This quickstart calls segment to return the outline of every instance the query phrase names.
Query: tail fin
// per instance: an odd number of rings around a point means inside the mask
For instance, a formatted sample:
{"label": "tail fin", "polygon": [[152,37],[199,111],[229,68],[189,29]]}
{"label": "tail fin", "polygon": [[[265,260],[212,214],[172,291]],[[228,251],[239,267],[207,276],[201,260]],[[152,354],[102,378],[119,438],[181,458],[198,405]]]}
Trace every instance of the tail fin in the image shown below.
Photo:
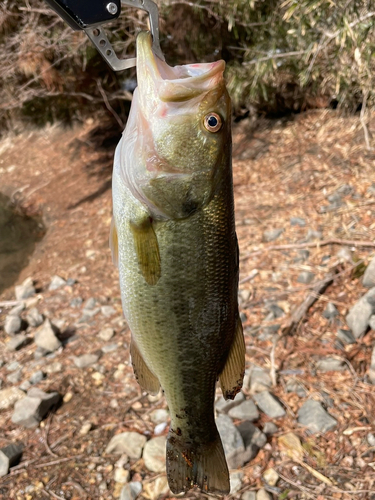
{"label": "tail fin", "polygon": [[229,493],[230,488],[229,477],[229,473],[221,440],[218,431],[214,441],[201,445],[196,448],[185,443],[183,438],[179,436],[172,430],[168,435],[167,444],[167,474],[169,486],[172,492],[176,494],[187,491],[194,486],[198,486],[202,491],[224,495]]}

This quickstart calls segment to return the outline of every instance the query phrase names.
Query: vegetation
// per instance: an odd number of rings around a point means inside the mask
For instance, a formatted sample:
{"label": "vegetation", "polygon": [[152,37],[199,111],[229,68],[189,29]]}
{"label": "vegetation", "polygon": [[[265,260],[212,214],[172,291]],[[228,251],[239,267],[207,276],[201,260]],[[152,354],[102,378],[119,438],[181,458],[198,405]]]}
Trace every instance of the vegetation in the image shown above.
{"label": "vegetation", "polygon": [[[371,9],[372,0],[347,0],[338,2],[333,0],[160,0],[162,47],[168,62],[175,64],[224,58],[228,64],[228,81],[236,112],[250,111],[279,114],[317,107],[336,106],[352,112],[364,105],[372,106],[374,102],[375,9]],[[135,75],[134,70],[115,74],[106,65],[83,33],[74,32],[39,0],[4,0],[0,5],[0,127],[17,129],[20,119],[40,123],[56,120],[69,121],[94,115],[106,107],[120,123],[127,111]],[[141,11],[124,8],[121,17],[106,30],[119,55],[133,51],[136,31],[147,26],[147,16]]]}

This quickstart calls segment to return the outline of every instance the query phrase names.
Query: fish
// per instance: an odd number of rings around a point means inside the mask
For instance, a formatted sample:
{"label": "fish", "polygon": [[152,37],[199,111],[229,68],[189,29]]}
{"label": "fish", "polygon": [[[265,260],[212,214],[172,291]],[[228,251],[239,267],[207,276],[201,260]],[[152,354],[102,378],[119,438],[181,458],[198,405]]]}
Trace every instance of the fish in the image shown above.
{"label": "fish", "polygon": [[142,389],[155,395],[161,387],[167,401],[171,421],[166,443],[166,467],[169,486],[174,494],[185,492],[195,486],[208,493],[225,494],[229,492],[229,474],[223,447],[215,421],[214,408],[216,381],[220,381],[224,399],[233,399],[241,389],[245,368],[245,344],[238,306],[239,255],[235,226],[231,152],[231,103],[224,79],[225,62],[199,63],[171,67],[152,52],[152,38],[150,32],[142,31],[137,35],[137,82],[125,130],[115,152],[112,187],[113,197],[113,215],[110,234],[110,243],[113,260],[118,267],[123,311],[131,332],[130,354],[135,375]]}

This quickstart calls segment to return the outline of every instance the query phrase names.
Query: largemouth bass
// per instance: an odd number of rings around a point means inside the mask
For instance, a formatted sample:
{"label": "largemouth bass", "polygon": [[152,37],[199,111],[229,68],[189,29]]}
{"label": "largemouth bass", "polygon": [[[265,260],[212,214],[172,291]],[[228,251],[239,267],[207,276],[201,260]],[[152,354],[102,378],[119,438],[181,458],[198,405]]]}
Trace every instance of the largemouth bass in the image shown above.
{"label": "largemouth bass", "polygon": [[137,66],[138,86],[134,93],[130,114],[123,136],[116,150],[113,175],[113,217],[110,239],[114,261],[118,263],[123,309],[132,334],[131,355],[135,375],[142,388],[150,393],[157,393],[161,386],[168,403],[171,421],[166,452],[168,482],[173,493],[185,492],[197,484],[203,491],[225,494],[229,492],[229,476],[223,448],[214,418],[215,385],[218,378],[225,398],[233,399],[241,387],[245,365],[245,347],[237,300],[239,267],[238,246],[235,230],[231,156],[231,102],[223,79],[224,61],[212,63],[171,67],[153,55],[151,35],[142,31],[137,37]]}

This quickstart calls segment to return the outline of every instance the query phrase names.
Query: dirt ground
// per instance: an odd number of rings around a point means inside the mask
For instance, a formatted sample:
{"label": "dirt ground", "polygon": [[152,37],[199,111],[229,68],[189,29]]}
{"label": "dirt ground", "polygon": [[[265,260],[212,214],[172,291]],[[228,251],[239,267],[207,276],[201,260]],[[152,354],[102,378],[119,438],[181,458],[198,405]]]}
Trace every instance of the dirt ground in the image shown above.
{"label": "dirt ground", "polygon": [[[366,436],[375,430],[375,390],[367,378],[375,334],[372,330],[355,343],[344,347],[337,344],[337,330],[344,327],[347,310],[366,292],[360,279],[375,250],[375,176],[375,152],[366,149],[363,130],[357,117],[341,117],[335,111],[319,110],[280,120],[241,121],[234,126],[233,163],[237,229],[241,257],[240,292],[247,347],[247,363],[270,369],[276,383],[272,390],[286,408],[286,416],[275,421],[279,430],[251,462],[244,466],[242,487],[233,497],[238,498],[247,490],[255,491],[264,486],[262,473],[271,466],[280,474],[276,487],[268,489],[274,499],[375,499],[375,448],[368,444]],[[121,487],[113,481],[114,456],[105,456],[103,451],[114,433],[135,430],[151,436],[154,430],[148,414],[154,409],[167,407],[163,398],[149,398],[140,391],[129,364],[129,329],[122,318],[117,270],[112,265],[108,243],[111,214],[111,160],[119,134],[106,129],[107,125],[89,121],[82,126],[65,129],[55,126],[4,139],[0,144],[0,191],[16,200],[30,214],[41,213],[47,230],[15,284],[30,276],[37,282],[40,311],[75,336],[53,360],[63,363],[63,371],[50,374],[39,386],[44,390],[58,390],[64,397],[64,403],[35,430],[25,430],[10,423],[11,411],[0,411],[0,447],[17,440],[26,444],[22,462],[0,481],[0,497],[14,499],[118,499]],[[308,398],[321,401],[338,422],[335,429],[324,434],[311,434],[297,423],[297,411]],[[72,364],[72,356],[99,350],[101,346],[96,333],[104,326],[113,326],[118,349],[103,358],[104,376],[93,369],[79,370]],[[91,322],[78,323],[79,311],[69,306],[73,297],[94,298],[102,305],[112,305],[117,313],[110,320],[98,315]],[[293,329],[290,322],[293,312],[330,272],[334,279]],[[298,435],[304,446],[303,466],[282,451],[278,438],[290,430]],[[144,481],[144,490],[139,498],[154,498],[152,486],[160,474],[148,473],[141,459],[129,465],[131,478]],[[15,353],[0,356],[26,364],[30,373],[38,368],[38,361],[33,360],[35,346],[30,345]],[[326,356],[344,360],[345,371],[320,372],[315,364]],[[48,292],[51,276],[57,275],[78,280],[75,286]],[[282,318],[265,321],[269,301],[275,302],[286,312]],[[291,376],[303,385],[306,395],[301,398],[285,389]],[[339,315],[333,323],[321,315],[329,301],[338,307]],[[284,230],[276,241],[264,242],[264,231],[277,228]],[[308,286],[296,281],[302,270],[314,273],[314,279]],[[0,301],[14,300],[14,286],[0,294]],[[341,189],[341,202],[335,206],[326,199]],[[291,217],[304,218],[306,226],[291,225]],[[269,328],[276,323],[281,323],[276,341]],[[256,424],[260,429],[269,418],[262,412]],[[80,433],[83,423],[93,424],[88,434]],[[192,491],[186,498],[206,498],[204,494]],[[0,349],[4,347],[6,335],[0,328]],[[375,131],[375,119],[368,125],[370,134]],[[0,308],[0,326],[7,310]],[[301,250],[309,250],[309,255],[301,258]],[[161,498],[174,498],[167,490]],[[114,377],[120,366],[122,379]],[[0,376],[5,380],[6,372],[0,368]],[[108,488],[98,488],[104,480]]]}

